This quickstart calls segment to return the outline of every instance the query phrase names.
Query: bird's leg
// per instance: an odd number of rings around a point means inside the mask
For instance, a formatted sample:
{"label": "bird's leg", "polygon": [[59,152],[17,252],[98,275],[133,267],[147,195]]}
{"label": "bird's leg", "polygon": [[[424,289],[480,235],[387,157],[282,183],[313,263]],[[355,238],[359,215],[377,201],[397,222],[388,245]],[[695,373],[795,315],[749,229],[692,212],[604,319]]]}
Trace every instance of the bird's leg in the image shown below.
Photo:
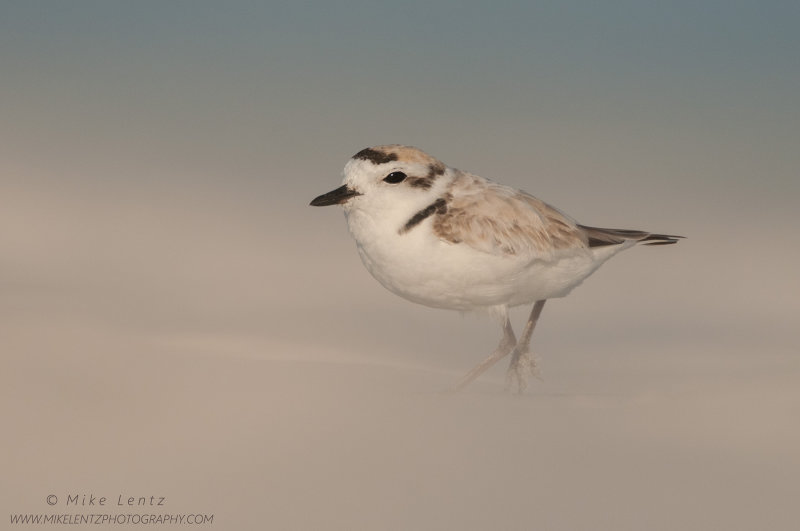
{"label": "bird's leg", "polygon": [[492,354],[471,370],[454,385],[450,390],[454,392],[459,391],[465,387],[498,361],[509,354],[513,350],[516,343],[516,339],[507,313],[504,318],[503,331],[504,335],[500,342]]}
{"label": "bird's leg", "polygon": [[535,361],[531,354],[529,344],[530,346],[531,337],[546,300],[539,300],[534,305],[527,323],[519,340],[511,353],[511,358],[507,374],[507,388],[510,389],[516,382],[517,392],[522,393],[527,386],[529,376],[538,376],[538,372],[536,366]]}

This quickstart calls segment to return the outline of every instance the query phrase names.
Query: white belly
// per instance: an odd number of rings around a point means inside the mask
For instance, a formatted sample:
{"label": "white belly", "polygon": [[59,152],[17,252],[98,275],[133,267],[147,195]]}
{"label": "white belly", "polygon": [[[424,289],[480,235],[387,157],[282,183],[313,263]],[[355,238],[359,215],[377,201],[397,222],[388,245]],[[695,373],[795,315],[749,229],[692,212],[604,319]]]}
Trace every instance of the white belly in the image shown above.
{"label": "white belly", "polygon": [[424,223],[405,234],[399,235],[388,231],[380,236],[373,228],[365,234],[359,234],[359,227],[349,219],[351,231],[356,239],[360,256],[367,269],[385,287],[394,293],[411,301],[433,307],[460,310],[469,310],[499,306],[515,306],[545,299],[564,296],[587,277],[604,261],[585,248],[563,251],[559,255],[545,259],[531,255],[521,256],[493,254],[477,250],[464,244],[454,244],[437,239],[430,230],[428,223]]}

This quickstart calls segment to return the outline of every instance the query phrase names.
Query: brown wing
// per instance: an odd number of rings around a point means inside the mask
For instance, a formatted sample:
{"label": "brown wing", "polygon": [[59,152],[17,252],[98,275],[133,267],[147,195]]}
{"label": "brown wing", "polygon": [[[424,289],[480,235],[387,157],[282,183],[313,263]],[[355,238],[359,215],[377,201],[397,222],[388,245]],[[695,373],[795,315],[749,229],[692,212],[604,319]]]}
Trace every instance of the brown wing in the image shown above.
{"label": "brown wing", "polygon": [[583,232],[572,219],[537,198],[515,190],[465,173],[455,180],[446,199],[448,207],[434,218],[433,231],[439,238],[452,243],[463,243],[479,250],[494,254],[514,255],[535,254],[541,257],[547,257],[562,249],[587,247],[587,239]]}

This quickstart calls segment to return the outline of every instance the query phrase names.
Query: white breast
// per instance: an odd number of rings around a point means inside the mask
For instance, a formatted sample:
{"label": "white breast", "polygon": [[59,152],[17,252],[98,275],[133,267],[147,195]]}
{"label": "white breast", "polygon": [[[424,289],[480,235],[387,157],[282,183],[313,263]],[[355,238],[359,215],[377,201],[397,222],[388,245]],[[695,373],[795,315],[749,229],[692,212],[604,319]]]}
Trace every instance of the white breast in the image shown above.
{"label": "white breast", "polygon": [[398,228],[403,226],[406,217],[388,214],[377,218],[355,208],[347,214],[348,226],[356,241],[362,261],[373,276],[385,287],[394,293],[411,301],[433,307],[460,310],[470,310],[502,305],[513,306],[530,303],[537,300],[564,296],[597,268],[604,260],[596,260],[592,252],[584,248],[563,251],[547,260],[531,255],[520,256],[493,254],[478,250],[464,244],[450,243],[436,238],[431,229],[431,218],[427,219],[405,234],[398,234]]}

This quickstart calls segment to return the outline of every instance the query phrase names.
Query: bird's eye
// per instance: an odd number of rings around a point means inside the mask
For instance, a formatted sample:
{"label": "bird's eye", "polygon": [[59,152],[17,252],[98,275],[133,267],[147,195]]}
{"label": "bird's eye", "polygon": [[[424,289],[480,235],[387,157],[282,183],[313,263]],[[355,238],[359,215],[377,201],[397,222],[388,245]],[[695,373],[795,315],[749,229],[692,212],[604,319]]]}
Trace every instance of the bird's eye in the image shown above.
{"label": "bird's eye", "polygon": [[403,172],[395,171],[386,176],[382,181],[392,184],[396,184],[401,182],[406,179],[407,175]]}

